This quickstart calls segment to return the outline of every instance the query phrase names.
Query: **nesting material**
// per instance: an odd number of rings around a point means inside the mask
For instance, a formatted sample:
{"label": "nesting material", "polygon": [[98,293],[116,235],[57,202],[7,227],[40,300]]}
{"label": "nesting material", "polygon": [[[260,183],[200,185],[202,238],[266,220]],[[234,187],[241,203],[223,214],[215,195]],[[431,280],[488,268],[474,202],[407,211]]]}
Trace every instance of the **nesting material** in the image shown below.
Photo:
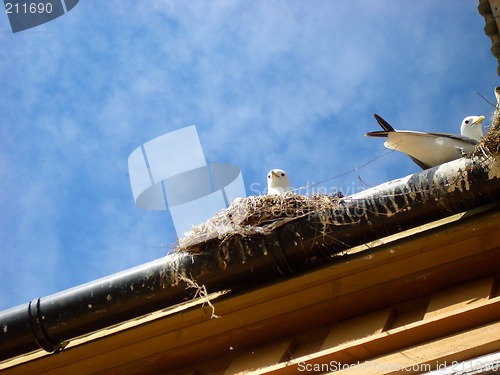
{"label": "nesting material", "polygon": [[498,156],[500,153],[500,112],[496,111],[489,129],[481,140],[476,147],[474,153],[475,156],[487,156],[485,157]]}
{"label": "nesting material", "polygon": [[268,234],[275,229],[289,222],[313,213],[337,207],[342,196],[340,193],[333,195],[315,195],[308,197],[287,192],[283,194],[275,195],[252,196],[236,200],[226,209],[219,211],[210,219],[204,223],[195,226],[179,240],[179,251],[194,251],[199,245],[215,239],[223,241],[233,236],[251,236]]}
{"label": "nesting material", "polygon": [[489,129],[476,147],[473,155],[480,158],[484,158],[485,162],[489,164],[488,176],[490,179],[495,178],[500,178],[500,111],[496,109],[492,122]]}

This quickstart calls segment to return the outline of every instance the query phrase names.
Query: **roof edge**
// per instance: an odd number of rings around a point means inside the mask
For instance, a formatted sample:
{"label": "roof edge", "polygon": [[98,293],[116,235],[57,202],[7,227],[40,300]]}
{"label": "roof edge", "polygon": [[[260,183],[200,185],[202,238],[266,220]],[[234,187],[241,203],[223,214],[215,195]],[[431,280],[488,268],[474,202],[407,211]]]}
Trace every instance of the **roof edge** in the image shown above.
{"label": "roof edge", "polygon": [[204,286],[210,293],[227,289],[238,290],[255,288],[285,276],[307,271],[333,261],[334,257],[353,247],[488,204],[497,204],[500,191],[500,163],[493,158],[475,157],[471,159],[460,159],[399,179],[378,186],[342,199],[338,207],[312,213],[283,225],[267,235],[243,237],[237,236],[221,241],[211,241],[203,245],[203,251],[197,255],[182,253],[173,254],[128,270],[0,312],[0,360],[6,360],[41,348],[50,352],[61,351],[69,340],[194,298],[196,291],[190,292],[185,289],[191,283]]}

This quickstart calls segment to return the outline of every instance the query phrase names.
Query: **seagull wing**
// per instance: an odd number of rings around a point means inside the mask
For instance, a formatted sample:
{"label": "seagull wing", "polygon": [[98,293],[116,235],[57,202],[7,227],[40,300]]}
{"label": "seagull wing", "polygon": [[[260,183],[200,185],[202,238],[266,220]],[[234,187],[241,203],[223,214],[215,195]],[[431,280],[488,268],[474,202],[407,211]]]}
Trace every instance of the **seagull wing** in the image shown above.
{"label": "seagull wing", "polygon": [[387,139],[384,145],[388,148],[402,152],[410,156],[419,166],[428,168],[453,160],[457,159],[473,152],[476,144],[476,141],[466,137],[452,135],[441,133],[428,133],[409,131],[396,131],[387,133]]}
{"label": "seagull wing", "polygon": [[395,129],[378,115],[375,115],[376,120],[384,130],[365,133],[369,137],[384,137],[388,139],[384,142],[385,147],[405,153],[418,165],[422,168],[426,169],[456,159],[473,152],[477,141],[471,138],[459,135],[443,133],[432,133],[412,131],[400,130]]}
{"label": "seagull wing", "polygon": [[424,170],[428,169],[432,167],[431,165],[428,165],[412,156],[408,155],[413,161],[414,162],[420,167]]}
{"label": "seagull wing", "polygon": [[428,132],[430,133],[424,133],[426,134],[437,137],[442,137],[457,141],[458,142],[463,142],[463,143],[475,146],[478,142],[478,141],[474,139],[469,137],[456,134],[440,133]]}

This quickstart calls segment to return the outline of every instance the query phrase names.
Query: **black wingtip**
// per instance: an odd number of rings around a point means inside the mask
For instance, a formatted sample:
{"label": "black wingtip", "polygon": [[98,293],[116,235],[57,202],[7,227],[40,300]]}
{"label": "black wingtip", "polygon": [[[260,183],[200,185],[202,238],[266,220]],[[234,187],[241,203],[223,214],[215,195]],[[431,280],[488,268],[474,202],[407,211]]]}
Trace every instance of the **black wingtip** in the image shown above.
{"label": "black wingtip", "polygon": [[389,123],[380,116],[379,115],[375,113],[374,116],[379,125],[384,129],[384,131],[390,132],[394,132],[395,130]]}
{"label": "black wingtip", "polygon": [[373,132],[368,132],[364,135],[367,137],[388,137],[388,132],[386,131],[371,131]]}

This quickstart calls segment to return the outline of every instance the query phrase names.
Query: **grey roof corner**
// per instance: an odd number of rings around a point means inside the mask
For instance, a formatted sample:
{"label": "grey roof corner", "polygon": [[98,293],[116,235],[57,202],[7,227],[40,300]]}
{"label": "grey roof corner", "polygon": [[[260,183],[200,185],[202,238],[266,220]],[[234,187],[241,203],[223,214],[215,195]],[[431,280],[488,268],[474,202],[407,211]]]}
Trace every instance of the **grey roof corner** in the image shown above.
{"label": "grey roof corner", "polygon": [[491,40],[492,44],[491,51],[493,55],[497,60],[499,62],[499,66],[497,68],[497,72],[500,76],[500,32],[499,34],[500,26],[500,0],[479,0],[478,10],[480,14],[484,17],[485,21],[485,25],[484,29],[485,33]]}

